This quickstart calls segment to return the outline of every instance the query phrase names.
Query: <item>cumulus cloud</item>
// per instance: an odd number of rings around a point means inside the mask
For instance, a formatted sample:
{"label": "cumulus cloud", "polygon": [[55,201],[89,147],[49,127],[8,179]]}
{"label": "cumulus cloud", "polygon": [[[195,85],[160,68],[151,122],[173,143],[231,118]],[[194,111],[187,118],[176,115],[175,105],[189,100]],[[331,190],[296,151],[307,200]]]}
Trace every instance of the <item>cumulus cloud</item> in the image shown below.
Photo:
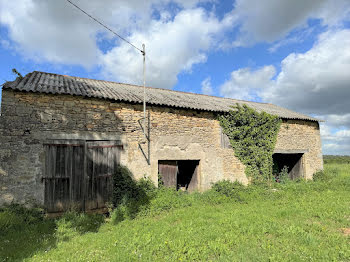
{"label": "cumulus cloud", "polygon": [[208,77],[201,82],[201,87],[202,93],[208,95],[212,95],[213,93],[213,91],[211,83],[211,79],[212,78]]}
{"label": "cumulus cloud", "polygon": [[350,155],[350,112],[349,114],[339,115],[331,114],[322,116],[325,122],[320,125],[323,148],[323,152],[326,154],[331,154]]}
{"label": "cumulus cloud", "polygon": [[236,70],[231,73],[231,78],[221,85],[220,90],[222,95],[228,97],[252,100],[256,96],[267,102],[272,103],[326,120],[326,124],[322,125],[321,129],[325,144],[325,153],[334,152],[337,144],[339,152],[350,154],[348,147],[350,140],[348,136],[350,128],[350,109],[349,105],[350,91],[350,30],[348,29],[334,31],[330,30],[320,35],[318,40],[311,49],[304,53],[292,53],[282,60],[281,65],[281,70],[274,78],[275,70],[273,66],[266,66],[260,69],[254,71],[249,68],[244,68]]}
{"label": "cumulus cloud", "polygon": [[70,7],[67,7],[66,1],[33,1],[29,0],[15,1],[3,1],[0,2],[0,23],[7,26],[10,37],[22,53],[32,58],[42,58],[49,61],[64,63],[74,63],[87,65],[91,65],[96,59],[99,53],[94,37],[96,26],[91,24],[85,19],[77,19],[77,12]]}
{"label": "cumulus cloud", "polygon": [[321,127],[321,131],[323,146],[323,150],[325,154],[329,154],[336,155],[334,154],[346,155],[350,155],[350,129],[343,129],[334,131],[330,126],[326,124],[322,124]]}
{"label": "cumulus cloud", "polygon": [[257,70],[253,71],[249,68],[243,68],[232,72],[230,79],[226,81],[219,87],[221,95],[227,97],[245,100],[254,100],[263,88],[268,88],[271,82],[271,78],[275,75],[276,72],[274,67],[270,65],[271,66],[265,66]]}
{"label": "cumulus cloud", "polygon": [[333,114],[339,115],[349,113],[349,104],[350,90],[349,86],[350,80],[350,30],[345,29],[335,32],[331,31],[321,34],[318,41],[310,50],[305,53],[293,53],[287,56],[281,63],[281,71],[275,81],[271,81],[270,85],[260,93],[263,99],[270,102],[282,105],[295,110],[310,114],[328,115]]}
{"label": "cumulus cloud", "polygon": [[[154,0],[144,1],[128,0],[114,1],[110,0],[96,1],[76,0],[74,2],[122,35],[141,49],[142,42],[146,44],[147,58],[147,84],[157,87],[170,88],[177,82],[177,76],[181,71],[190,72],[193,65],[206,61],[208,51],[220,38],[222,32],[233,23],[228,13],[222,20],[218,20],[214,14],[197,7],[197,3],[206,2],[210,0]],[[139,52],[117,38],[113,39],[113,35],[91,20],[65,1],[17,0],[10,1],[0,0],[0,23],[8,28],[9,36],[19,51],[27,57],[49,62],[65,64],[75,64],[89,67],[98,65],[101,69],[103,77],[119,81],[133,83],[142,83],[142,57]],[[105,40],[110,41],[107,50],[101,50],[98,45]],[[170,2],[178,6],[168,11],[167,6]]]}
{"label": "cumulus cloud", "polygon": [[[231,25],[228,16],[219,21],[213,14],[208,14],[203,8],[194,8],[196,9],[182,10],[176,15],[173,20],[168,20],[166,16],[158,20],[152,21],[148,29],[143,31],[136,31],[130,36],[130,40],[135,43],[145,43],[147,56],[147,83],[154,87],[171,88],[177,83],[177,75],[181,72],[185,71],[190,72],[193,65],[207,61],[206,53],[216,42],[220,40],[221,33]],[[123,82],[138,83],[142,82],[142,66],[140,53],[136,52],[125,42],[111,50],[101,57],[101,64],[105,73],[107,78],[115,78]]]}
{"label": "cumulus cloud", "polygon": [[350,129],[350,111],[349,113],[341,114],[343,115],[331,114],[327,115],[324,117],[326,122],[330,125],[340,127],[340,128],[345,127],[349,127]]}
{"label": "cumulus cloud", "polygon": [[[17,45],[17,49],[22,52],[25,56],[55,63],[70,64],[76,64],[86,66],[95,65],[101,52],[97,44],[100,40],[110,39],[114,36],[66,1],[46,0],[48,1],[38,0],[0,0],[0,24],[7,27],[10,39]],[[130,0],[122,0],[118,1],[108,0],[93,1],[81,0],[74,0],[73,2],[101,21],[117,31],[122,35],[126,37],[134,30],[142,30],[147,27],[152,20],[152,16],[153,12],[163,8],[171,0],[150,0],[146,1]],[[200,0],[191,0],[186,3],[182,0],[173,0],[180,6],[194,6]],[[118,44],[119,39],[116,39],[116,44]]]}
{"label": "cumulus cloud", "polygon": [[261,1],[257,5],[255,0],[236,0],[234,13],[235,12],[241,25],[240,29],[241,33],[240,37],[234,41],[234,45],[239,46],[247,45],[261,41],[272,42],[281,38],[296,28],[306,27],[308,19],[320,19],[325,26],[334,26],[339,24],[345,19],[349,19],[350,7],[348,0],[296,0],[292,1],[286,0],[267,0]]}

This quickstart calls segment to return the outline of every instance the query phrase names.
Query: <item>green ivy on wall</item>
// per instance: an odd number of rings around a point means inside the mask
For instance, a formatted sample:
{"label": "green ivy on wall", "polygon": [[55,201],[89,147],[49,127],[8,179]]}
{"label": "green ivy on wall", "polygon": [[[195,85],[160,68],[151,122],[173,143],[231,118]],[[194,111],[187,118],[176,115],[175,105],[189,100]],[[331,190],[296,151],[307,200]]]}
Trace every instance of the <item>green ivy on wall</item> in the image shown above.
{"label": "green ivy on wall", "polygon": [[234,150],[236,156],[240,161],[246,165],[246,175],[252,178],[253,182],[260,182],[272,179],[272,173],[273,161],[272,157],[276,142],[279,129],[281,124],[281,120],[279,117],[263,112],[260,113],[253,109],[245,105],[242,106],[239,104],[227,113],[219,115],[218,118],[225,134],[227,135]]}

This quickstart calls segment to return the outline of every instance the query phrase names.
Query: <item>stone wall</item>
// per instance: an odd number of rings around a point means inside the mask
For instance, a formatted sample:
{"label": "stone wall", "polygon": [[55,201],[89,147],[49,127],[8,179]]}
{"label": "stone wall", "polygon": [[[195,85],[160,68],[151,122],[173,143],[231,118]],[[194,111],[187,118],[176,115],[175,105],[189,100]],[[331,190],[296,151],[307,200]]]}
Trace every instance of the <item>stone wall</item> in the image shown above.
{"label": "stone wall", "polygon": [[[148,107],[150,138],[150,166],[138,145],[145,139],[140,127],[139,121],[143,116],[142,105],[73,96],[17,92],[3,89],[2,96],[2,115],[0,119],[0,204],[12,202],[43,204],[43,195],[44,189],[41,180],[43,173],[43,163],[45,159],[43,143],[51,139],[115,140],[120,140],[124,146],[121,156],[121,163],[129,167],[137,179],[147,175],[157,184],[158,172],[158,160],[200,160],[199,171],[199,190],[209,189],[212,183],[222,179],[237,180],[247,185],[248,181],[244,173],[244,165],[235,157],[232,149],[221,147],[221,129],[214,113],[154,106]],[[306,121],[288,121],[282,125],[277,144],[279,149],[309,149],[304,158],[307,177],[310,178],[315,170],[322,168],[322,161],[318,123]],[[140,144],[147,156],[147,144]]]}
{"label": "stone wall", "polygon": [[323,169],[323,164],[322,147],[320,134],[319,123],[313,121],[291,120],[284,120],[282,124],[278,135],[277,142],[275,148],[275,152],[296,153],[304,153],[302,159],[304,170],[304,175],[306,179],[312,179],[313,174],[317,171]]}

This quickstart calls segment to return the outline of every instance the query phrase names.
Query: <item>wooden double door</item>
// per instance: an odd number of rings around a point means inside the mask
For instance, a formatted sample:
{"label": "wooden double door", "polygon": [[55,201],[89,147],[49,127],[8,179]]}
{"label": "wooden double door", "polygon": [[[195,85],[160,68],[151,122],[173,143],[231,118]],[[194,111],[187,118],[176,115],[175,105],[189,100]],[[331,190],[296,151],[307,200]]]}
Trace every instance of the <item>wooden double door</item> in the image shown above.
{"label": "wooden double door", "polygon": [[44,144],[45,154],[45,160],[43,181],[45,186],[44,193],[44,202],[47,212],[63,212],[69,210],[88,211],[102,209],[106,208],[106,203],[111,200],[113,185],[112,176],[116,169],[120,161],[120,151],[122,147],[119,141],[69,141],[54,141]]}

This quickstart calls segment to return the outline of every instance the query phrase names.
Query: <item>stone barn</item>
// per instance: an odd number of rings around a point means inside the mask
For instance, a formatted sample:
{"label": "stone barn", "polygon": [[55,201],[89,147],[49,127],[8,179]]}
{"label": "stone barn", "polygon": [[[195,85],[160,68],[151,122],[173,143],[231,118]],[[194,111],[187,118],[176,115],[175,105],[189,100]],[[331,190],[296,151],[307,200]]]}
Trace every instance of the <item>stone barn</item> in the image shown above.
{"label": "stone barn", "polygon": [[228,110],[238,103],[278,116],[283,120],[276,144],[274,159],[280,166],[287,165],[290,169],[290,176],[311,179],[314,173],[323,168],[319,123],[317,119],[271,104],[251,102],[183,92],[152,88],[146,88],[147,101],[146,125],[143,129],[143,87],[125,84],[34,71],[23,78],[3,84],[0,123],[0,204],[15,202],[31,205],[35,204],[45,207],[48,212],[59,212],[73,206],[83,210],[103,209],[111,191],[111,176],[117,164],[122,164],[128,167],[136,178],[148,177],[157,185],[159,172],[163,175],[164,183],[168,186],[190,191],[197,190],[202,191],[211,187],[212,183],[221,180],[236,180],[246,184],[245,167],[235,156],[226,136],[222,132],[217,115]]}

